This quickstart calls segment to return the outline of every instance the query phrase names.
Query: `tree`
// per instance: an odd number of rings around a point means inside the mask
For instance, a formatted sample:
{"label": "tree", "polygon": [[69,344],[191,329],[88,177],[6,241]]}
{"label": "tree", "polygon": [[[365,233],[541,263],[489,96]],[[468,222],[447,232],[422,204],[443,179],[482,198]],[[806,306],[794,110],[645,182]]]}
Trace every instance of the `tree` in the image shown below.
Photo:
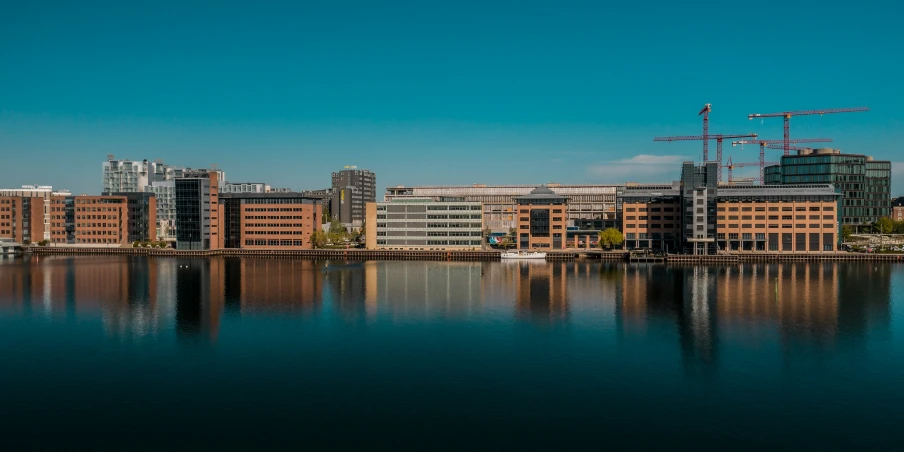
{"label": "tree", "polygon": [[880,217],[875,224],[875,228],[879,234],[888,234],[893,232],[895,227],[895,223],[891,218],[885,217]]}
{"label": "tree", "polygon": [[848,242],[850,238],[853,233],[853,230],[851,226],[844,225],[843,227],[842,225],[841,232],[842,242]]}
{"label": "tree", "polygon": [[337,218],[332,218],[330,221],[329,232],[332,234],[347,232],[344,226],[340,222]]}
{"label": "tree", "polygon": [[512,228],[510,228],[508,232],[508,236],[512,237],[516,237],[516,230],[513,226]]}
{"label": "tree", "polygon": [[599,233],[599,244],[601,248],[610,249],[615,246],[622,244],[624,240],[622,233],[616,229],[611,227],[604,230]]}
{"label": "tree", "polygon": [[512,239],[506,236],[505,238],[504,236],[500,242],[500,246],[504,249],[508,250],[507,249],[513,246],[513,242]]}
{"label": "tree", "polygon": [[897,234],[904,234],[904,221],[895,221],[895,228],[894,233]]}
{"label": "tree", "polygon": [[321,230],[317,230],[312,233],[310,238],[311,244],[313,248],[322,248],[326,244],[327,238],[325,233]]}

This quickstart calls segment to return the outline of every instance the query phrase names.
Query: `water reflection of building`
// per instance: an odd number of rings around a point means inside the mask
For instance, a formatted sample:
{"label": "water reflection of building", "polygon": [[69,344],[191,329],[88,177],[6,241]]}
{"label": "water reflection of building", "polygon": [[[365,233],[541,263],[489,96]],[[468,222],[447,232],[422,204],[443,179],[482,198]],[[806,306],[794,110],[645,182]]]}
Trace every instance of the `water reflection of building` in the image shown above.
{"label": "water reflection of building", "polygon": [[223,258],[222,265],[221,280],[211,283],[222,292],[219,296],[223,299],[225,311],[230,314],[263,313],[279,312],[284,313],[298,312],[320,306],[322,300],[323,282],[323,274],[320,264],[314,261],[286,259],[230,258]]}
{"label": "water reflection of building", "polygon": [[[714,365],[718,359],[719,342],[731,338],[757,342],[769,339],[762,336],[763,331],[774,331],[774,338],[788,354],[802,348],[830,348],[838,339],[838,334],[863,334],[867,329],[874,330],[876,323],[888,324],[890,269],[877,267],[867,275],[874,281],[862,281],[863,269],[856,264],[844,263],[807,263],[728,266],[724,267],[639,265],[623,267],[620,294],[617,305],[618,327],[622,334],[646,333],[650,322],[661,321],[674,324],[685,362],[689,365]],[[852,273],[846,282],[845,274],[848,270]]]}
{"label": "water reflection of building", "polygon": [[562,320],[566,319],[568,314],[566,282],[565,277],[567,263],[563,262],[520,263],[515,263],[519,277],[516,287],[516,309],[521,315],[526,315],[535,320],[549,321]]}
{"label": "water reflection of building", "polygon": [[365,308],[368,315],[387,315],[397,318],[407,317],[426,318],[449,316],[466,316],[472,311],[481,309],[482,305],[483,269],[484,264],[479,262],[449,262],[439,265],[413,261],[381,261],[367,263],[365,273],[367,277],[367,292]]}

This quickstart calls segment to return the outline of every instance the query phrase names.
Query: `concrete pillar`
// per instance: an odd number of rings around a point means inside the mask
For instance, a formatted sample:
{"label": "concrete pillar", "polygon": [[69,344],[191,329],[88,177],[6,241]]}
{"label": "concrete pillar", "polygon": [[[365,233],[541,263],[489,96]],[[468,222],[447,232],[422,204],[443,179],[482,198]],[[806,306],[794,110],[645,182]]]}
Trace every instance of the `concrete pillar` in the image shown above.
{"label": "concrete pillar", "polygon": [[590,248],[590,241],[591,237],[592,236],[589,235],[585,236],[585,249],[589,250]]}

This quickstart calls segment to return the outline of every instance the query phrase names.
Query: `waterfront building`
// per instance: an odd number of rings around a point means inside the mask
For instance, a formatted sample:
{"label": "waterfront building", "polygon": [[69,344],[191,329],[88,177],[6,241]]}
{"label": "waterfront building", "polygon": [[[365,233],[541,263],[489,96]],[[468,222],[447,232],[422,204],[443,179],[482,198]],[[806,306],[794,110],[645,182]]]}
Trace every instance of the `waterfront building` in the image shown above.
{"label": "waterfront building", "polygon": [[840,196],[833,184],[755,185],[717,185],[718,166],[715,161],[696,166],[693,162],[683,162],[680,186],[682,214],[681,228],[684,252],[694,254],[713,254],[722,251],[821,252],[830,252],[836,249],[838,230],[837,208]]}
{"label": "waterfront building", "polygon": [[333,193],[332,188],[323,188],[325,189],[308,190],[304,190],[300,192],[303,196],[320,199],[322,202],[323,215],[321,217],[322,221],[326,222],[331,214],[331,201]]}
{"label": "waterfront building", "polygon": [[53,191],[52,186],[25,185],[18,189],[0,189],[0,238],[9,238],[18,243],[35,242],[52,239],[51,230],[51,202],[54,197],[62,197],[71,195],[67,190]]}
{"label": "waterfront building", "polygon": [[841,192],[841,224],[858,230],[871,227],[879,218],[891,216],[891,161],[875,161],[871,156],[842,153],[836,149],[800,149],[796,155],[782,156],[779,165],[765,167],[765,183],[775,185],[792,185],[830,183],[835,185]]}
{"label": "waterfront building", "polygon": [[74,243],[85,245],[123,245],[129,243],[128,212],[128,199],[124,196],[92,196],[82,195],[74,197],[73,203],[74,213]]}
{"label": "waterfront building", "polygon": [[792,253],[809,253],[834,252],[837,246],[839,226],[837,213],[840,196],[831,184],[810,184],[791,187],[783,186],[764,186],[760,185],[720,187],[716,196],[716,245],[719,250],[738,251],[763,251]]}
{"label": "waterfront building", "polygon": [[675,253],[681,249],[681,208],[680,183],[676,182],[670,185],[660,184],[629,184],[619,188],[618,195],[625,249],[651,249],[662,252]]}
{"label": "waterfront building", "polygon": [[219,218],[219,232],[214,236],[223,241],[218,244],[217,248],[268,249],[278,248],[287,249],[311,249],[311,235],[321,227],[321,199],[306,197],[300,193],[286,192],[273,193],[233,193],[220,195],[215,216]]}
{"label": "waterfront building", "polygon": [[175,180],[169,180],[165,181],[154,181],[144,190],[154,195],[156,206],[156,237],[161,240],[172,241],[176,241],[176,213],[175,190]]}
{"label": "waterfront building", "polygon": [[893,200],[892,205],[892,213],[891,218],[896,221],[904,221],[904,197],[900,197]]}
{"label": "waterfront building", "polygon": [[127,192],[114,195],[110,193],[103,193],[104,196],[119,196],[127,198],[127,220],[128,242],[143,241],[154,241],[158,240],[157,213],[157,205],[154,193],[146,192]]}
{"label": "waterfront building", "polygon": [[368,170],[360,170],[353,166],[347,166],[342,171],[332,173],[332,195],[330,211],[332,217],[337,219],[347,227],[359,228],[363,226],[365,215],[365,203],[376,201],[376,177],[374,173]]}
{"label": "waterfront building", "polygon": [[482,244],[482,215],[480,203],[470,202],[455,198],[439,201],[435,201],[429,198],[404,198],[388,202],[368,203],[366,207],[365,244],[370,249],[468,249],[479,248]]}
{"label": "waterfront building", "polygon": [[514,197],[517,207],[517,218],[516,223],[517,243],[518,249],[560,250],[566,247],[566,213],[568,200],[565,196],[559,195],[543,184],[526,195]]}
{"label": "waterfront building", "polygon": [[[502,232],[507,233],[517,225],[517,206],[516,197],[527,195],[538,185],[496,185],[475,184],[466,186],[423,186],[411,187],[399,186],[387,188],[384,201],[405,198],[430,198],[438,200],[443,197],[455,197],[482,204],[485,227],[494,232]],[[567,226],[586,231],[599,231],[608,227],[617,227],[616,198],[617,185],[571,185],[550,183],[545,185],[556,194],[567,198]]]}
{"label": "waterfront building", "polygon": [[216,249],[220,241],[217,236],[219,227],[219,219],[217,215],[219,178],[221,172],[212,170],[186,170],[181,177],[175,178],[176,230],[176,247],[180,250],[199,250]]}

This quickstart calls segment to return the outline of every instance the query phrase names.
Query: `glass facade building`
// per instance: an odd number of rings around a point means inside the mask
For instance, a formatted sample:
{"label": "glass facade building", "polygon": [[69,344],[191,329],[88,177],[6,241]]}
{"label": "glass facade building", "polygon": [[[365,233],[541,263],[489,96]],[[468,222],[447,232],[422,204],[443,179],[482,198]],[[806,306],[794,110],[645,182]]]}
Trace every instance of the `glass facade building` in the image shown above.
{"label": "glass facade building", "polygon": [[793,185],[823,183],[832,183],[841,192],[841,224],[858,229],[870,226],[880,218],[891,215],[891,161],[876,161],[868,156],[856,154],[843,154],[834,149],[799,150],[798,155],[783,156],[780,164],[765,168],[766,184],[781,185]]}

